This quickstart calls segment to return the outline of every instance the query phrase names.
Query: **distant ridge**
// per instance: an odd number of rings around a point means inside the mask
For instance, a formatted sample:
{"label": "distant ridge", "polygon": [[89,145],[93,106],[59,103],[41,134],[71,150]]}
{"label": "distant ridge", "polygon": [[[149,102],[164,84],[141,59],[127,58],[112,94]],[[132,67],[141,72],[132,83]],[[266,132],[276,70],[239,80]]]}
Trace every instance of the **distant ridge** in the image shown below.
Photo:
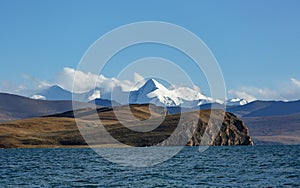
{"label": "distant ridge", "polygon": [[[72,108],[72,101],[63,101],[65,100],[55,101],[39,100],[7,93],[0,93],[0,122],[8,121],[27,118],[43,116],[53,114],[60,113],[71,110]],[[88,103],[74,102],[78,105],[76,106],[81,106],[82,108],[89,107],[93,107],[93,105]]]}
{"label": "distant ridge", "polygon": [[50,87],[43,90],[42,91],[35,94],[30,97],[33,98],[36,96],[39,96],[44,99],[49,100],[71,100],[72,98],[72,94],[71,92],[64,89],[57,85],[54,85]]}
{"label": "distant ridge", "polygon": [[109,107],[110,108],[114,106],[121,106],[121,104],[117,102],[112,100],[113,101],[106,99],[97,98],[97,99],[91,101],[88,103],[92,103],[95,104],[99,106]]}
{"label": "distant ridge", "polygon": [[120,87],[116,87],[113,91],[113,93],[106,88],[97,87],[88,91],[81,93],[73,93],[70,91],[66,90],[61,87],[56,85],[46,88],[41,91],[35,93],[28,97],[36,99],[53,100],[72,100],[72,98],[76,99],[77,101],[86,102],[92,101],[96,99],[105,100],[112,100],[118,103],[123,104],[142,104],[151,103],[156,105],[165,106],[179,106],[187,108],[213,103],[225,104],[228,106],[237,106],[244,105],[248,103],[246,100],[237,98],[224,101],[219,99],[215,99],[204,95],[198,90],[200,89],[185,87],[179,87],[173,88],[167,87],[158,81],[154,79],[148,79],[140,88],[136,88],[130,91],[125,91]]}
{"label": "distant ridge", "polygon": [[300,100],[294,101],[285,102],[281,101],[261,101],[257,100],[259,101],[254,101],[245,105],[229,108],[228,107],[228,111],[232,112],[240,116],[245,117],[250,117],[267,116],[286,115],[300,113]]}

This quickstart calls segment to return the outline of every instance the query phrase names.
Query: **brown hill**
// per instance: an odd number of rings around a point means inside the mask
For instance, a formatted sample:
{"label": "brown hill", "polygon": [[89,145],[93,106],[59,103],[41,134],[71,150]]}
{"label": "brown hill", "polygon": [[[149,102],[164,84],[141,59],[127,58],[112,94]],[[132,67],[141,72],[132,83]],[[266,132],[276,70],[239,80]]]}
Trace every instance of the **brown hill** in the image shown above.
{"label": "brown hill", "polygon": [[[36,117],[45,116],[45,115],[61,113],[70,110],[72,110],[72,101],[55,101],[37,100],[24,97],[16,95],[4,93],[0,93],[0,122],[10,121],[20,119]],[[94,105],[86,103],[76,102],[76,106],[80,106],[82,108],[91,107]]]}
{"label": "brown hill", "polygon": [[[225,113],[220,110],[212,110],[197,111],[180,114],[162,116],[167,113],[164,108],[153,106],[155,105],[130,105],[131,107],[123,106],[112,109],[106,108],[101,108],[96,110],[88,109],[83,109],[64,113],[46,117],[34,118],[2,123],[0,125],[0,148],[10,148],[23,147],[27,148],[38,147],[87,147],[86,141],[93,146],[99,147],[123,146],[119,143],[134,146],[169,145],[252,145],[252,143],[247,127],[237,117],[230,113]],[[105,135],[97,123],[99,117],[109,135]],[[148,132],[135,131],[141,128],[150,128]],[[79,131],[77,126],[79,126],[80,131],[85,131],[84,140]],[[223,122],[221,127],[215,127],[217,122]],[[111,137],[112,137],[119,142],[113,142]],[[122,126],[127,123],[129,127]],[[208,122],[210,114],[212,118]],[[77,118],[75,123],[74,115]]]}
{"label": "brown hill", "polygon": [[296,114],[276,116],[271,116],[249,117],[244,117],[242,118],[246,123],[250,131],[250,133],[255,143],[259,145],[272,144],[272,145],[276,144],[295,145],[300,144],[300,113]]}

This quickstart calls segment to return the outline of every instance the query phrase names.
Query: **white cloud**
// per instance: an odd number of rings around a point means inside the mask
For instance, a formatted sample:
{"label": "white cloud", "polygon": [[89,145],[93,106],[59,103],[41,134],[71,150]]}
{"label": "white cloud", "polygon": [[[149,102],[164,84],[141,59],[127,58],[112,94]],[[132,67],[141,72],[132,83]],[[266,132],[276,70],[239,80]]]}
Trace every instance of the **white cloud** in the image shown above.
{"label": "white cloud", "polygon": [[244,99],[250,102],[255,100],[257,99],[253,96],[249,94],[244,91],[233,90],[229,90],[228,93],[234,96],[239,98]]}
{"label": "white cloud", "polygon": [[291,82],[296,86],[300,88],[300,80],[296,80],[295,78],[291,78]]}
{"label": "white cloud", "polygon": [[[31,96],[40,100],[40,96],[32,96],[36,93],[50,86],[57,85],[69,91],[72,91],[76,93],[80,93],[87,92],[98,87],[101,88],[101,92],[97,91],[96,93],[91,94],[90,98],[91,97],[99,96],[102,93],[100,92],[107,93],[111,91],[115,88],[119,89],[122,91],[130,91],[139,87],[145,83],[144,77],[137,73],[133,74],[134,81],[123,80],[119,80],[115,78],[108,78],[102,75],[98,75],[90,73],[87,73],[73,69],[74,68],[65,67],[58,75],[54,80],[56,81],[51,82],[39,79],[23,73],[22,78],[24,79],[24,83],[20,85],[6,81],[0,81],[0,91],[10,93],[32,97]],[[76,86],[73,90],[73,83]],[[75,74],[76,76],[75,84],[74,82]]]}
{"label": "white cloud", "polygon": [[[59,75],[58,77],[57,84],[67,90],[72,91],[76,93],[81,93],[89,91],[97,87],[102,88],[106,90],[106,92],[112,91],[113,88],[119,87],[124,91],[129,91],[134,87],[135,83],[127,80],[119,80],[115,78],[106,78],[106,77],[102,75],[98,75],[90,73],[85,73],[81,71],[75,70],[76,69],[66,67]],[[141,81],[143,78],[142,76],[136,73],[134,76],[135,80],[137,80]],[[74,79],[75,77],[76,75],[76,79]],[[73,85],[74,83],[74,87],[73,89]]]}
{"label": "white cloud", "polygon": [[138,88],[145,84],[146,81],[145,80],[143,76],[137,73],[134,73],[133,77],[134,75],[134,81],[136,85],[137,89]]}
{"label": "white cloud", "polygon": [[27,86],[23,84],[19,85],[18,85],[4,80],[0,82],[0,90],[1,92],[14,94],[21,95],[27,95],[29,91],[29,87],[28,89]]}
{"label": "white cloud", "polygon": [[233,89],[228,91],[229,94],[235,97],[246,99],[246,100],[251,101],[258,99],[261,100],[281,100],[285,101],[294,100],[298,100],[300,97],[300,81],[294,78],[292,78],[289,80],[291,81],[286,83],[275,89],[264,88],[252,87],[244,87],[237,89]]}
{"label": "white cloud", "polygon": [[23,74],[22,76],[25,80],[29,82],[30,83],[27,83],[28,90],[29,89],[34,90],[39,89],[43,89],[51,86],[52,84],[47,81],[41,80],[36,78],[32,76],[27,74]]}
{"label": "white cloud", "polygon": [[101,97],[100,91],[99,90],[95,90],[93,94],[92,95],[88,97],[89,101],[96,99]]}
{"label": "white cloud", "polygon": [[0,89],[2,92],[20,95],[25,96],[29,96],[33,95],[37,91],[48,87],[52,85],[53,85],[46,81],[40,80],[29,75],[25,74],[22,74],[24,75],[21,75],[24,80],[23,79],[23,83],[19,84],[13,82],[5,81],[7,80],[2,80],[0,83]]}
{"label": "white cloud", "polygon": [[[126,92],[140,88],[145,82],[145,80],[143,76],[137,73],[133,73],[133,81],[125,80],[120,80],[116,78],[108,78],[102,75],[98,75],[90,73],[87,73],[73,69],[74,68],[65,67],[62,72],[60,72],[54,82],[50,82],[38,79],[28,75],[22,75],[26,82],[22,84],[15,84],[5,81],[0,81],[0,91],[4,92],[17,94],[27,96],[31,96],[38,99],[43,99],[43,96],[32,96],[40,90],[53,85],[58,85],[67,90],[79,93],[86,92],[96,88],[102,88],[90,94],[89,98],[108,97],[109,92],[110,92],[114,89],[118,91],[126,91]],[[229,90],[228,93],[232,99],[234,97],[242,98],[249,101],[258,100],[298,100],[300,97],[300,81],[295,78],[289,78],[291,80],[279,86],[275,89],[254,87],[248,86]],[[176,85],[172,85],[172,87],[178,96],[191,100],[198,97],[202,98],[200,88],[197,86],[190,87]],[[73,85],[75,74],[76,76],[75,85],[76,87],[73,91]]]}
{"label": "white cloud", "polygon": [[74,90],[74,92],[80,93],[81,92],[85,92],[93,88],[94,88],[93,82],[94,84],[98,77],[99,76],[89,73],[84,73],[80,71],[76,71],[76,70],[71,68],[65,67],[61,73],[59,73],[57,81],[57,85],[58,85],[67,90],[72,91],[73,89],[73,85],[74,79],[76,75],[76,81],[74,84],[76,87]]}

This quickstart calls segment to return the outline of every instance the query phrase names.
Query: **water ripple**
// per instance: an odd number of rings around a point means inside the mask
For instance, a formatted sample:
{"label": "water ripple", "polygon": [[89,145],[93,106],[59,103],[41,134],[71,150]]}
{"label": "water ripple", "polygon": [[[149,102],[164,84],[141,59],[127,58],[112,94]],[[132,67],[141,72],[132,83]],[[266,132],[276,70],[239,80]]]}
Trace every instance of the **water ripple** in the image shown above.
{"label": "water ripple", "polygon": [[[165,162],[148,168],[137,168],[121,166],[108,161],[100,157],[91,149],[20,149],[0,150],[0,185],[11,187],[19,186],[30,187],[141,187],[200,187],[198,186],[210,187],[299,187],[300,169],[299,146],[261,146],[247,147],[211,147],[204,152],[200,153],[197,147],[186,147],[177,155]],[[127,152],[131,152],[129,148]]]}

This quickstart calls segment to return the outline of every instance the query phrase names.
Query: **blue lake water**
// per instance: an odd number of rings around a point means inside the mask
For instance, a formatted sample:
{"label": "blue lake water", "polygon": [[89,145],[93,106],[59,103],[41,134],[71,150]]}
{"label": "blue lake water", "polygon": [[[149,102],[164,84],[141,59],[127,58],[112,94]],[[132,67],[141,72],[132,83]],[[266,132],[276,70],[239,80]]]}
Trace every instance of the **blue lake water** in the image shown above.
{"label": "blue lake water", "polygon": [[176,155],[170,159],[164,162],[151,167],[139,168],[122,166],[111,162],[104,159],[98,155],[91,149],[16,149],[0,150],[0,187],[17,187],[21,186],[28,187],[123,187],[233,187],[300,187],[300,158],[299,156],[300,146],[236,146],[234,147],[211,147],[202,153],[198,152],[198,147],[186,147]]}

